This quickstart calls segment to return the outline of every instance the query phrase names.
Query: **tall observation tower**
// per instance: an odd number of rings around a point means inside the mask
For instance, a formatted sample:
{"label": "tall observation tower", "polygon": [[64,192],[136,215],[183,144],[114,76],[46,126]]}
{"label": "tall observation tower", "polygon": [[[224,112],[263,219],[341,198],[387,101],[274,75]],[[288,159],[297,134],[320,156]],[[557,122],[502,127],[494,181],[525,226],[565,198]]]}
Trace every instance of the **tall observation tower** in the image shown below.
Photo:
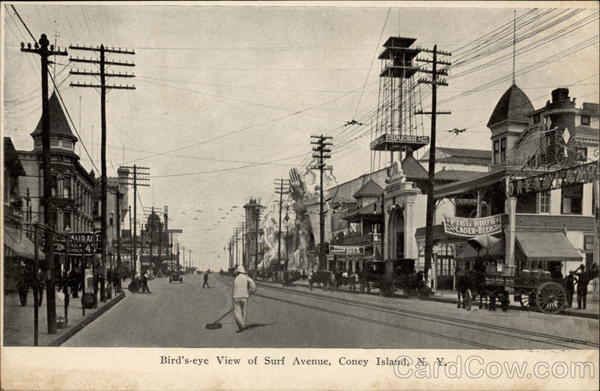
{"label": "tall observation tower", "polygon": [[412,64],[414,59],[422,49],[412,46],[417,39],[397,36],[391,36],[384,44],[384,50],[378,57],[381,61],[381,67],[378,104],[374,131],[370,145],[371,151],[390,152],[390,161],[394,163],[394,153],[398,152],[398,160],[402,161],[402,152],[409,156],[416,150],[428,144],[429,137],[423,135],[422,123],[418,127],[415,118],[415,107],[421,103],[419,89],[413,75],[420,69]]}

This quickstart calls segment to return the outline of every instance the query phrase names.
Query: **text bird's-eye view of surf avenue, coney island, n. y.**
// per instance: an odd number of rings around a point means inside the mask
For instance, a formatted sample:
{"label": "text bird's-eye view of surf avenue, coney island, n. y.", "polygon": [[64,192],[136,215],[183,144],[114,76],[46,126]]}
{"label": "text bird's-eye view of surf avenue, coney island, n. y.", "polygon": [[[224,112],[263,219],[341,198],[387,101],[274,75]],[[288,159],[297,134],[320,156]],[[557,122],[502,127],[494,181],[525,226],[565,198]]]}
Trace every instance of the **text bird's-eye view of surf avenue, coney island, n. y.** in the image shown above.
{"label": "text bird's-eye view of surf avenue, coney island, n. y.", "polygon": [[[276,352],[257,358],[260,365],[397,368],[409,362],[397,353],[409,349],[572,351],[598,351],[600,190],[599,177],[599,14],[598,2],[458,3],[433,4],[410,2],[334,4],[233,3],[2,2],[3,265],[3,348],[30,347],[224,349],[209,358],[212,365],[237,365],[231,348],[267,348]],[[185,356],[172,349],[159,356],[160,365],[209,365],[208,358]],[[314,349],[366,350],[367,358],[349,353],[320,357]],[[296,349],[294,354],[277,354],[277,349]]]}

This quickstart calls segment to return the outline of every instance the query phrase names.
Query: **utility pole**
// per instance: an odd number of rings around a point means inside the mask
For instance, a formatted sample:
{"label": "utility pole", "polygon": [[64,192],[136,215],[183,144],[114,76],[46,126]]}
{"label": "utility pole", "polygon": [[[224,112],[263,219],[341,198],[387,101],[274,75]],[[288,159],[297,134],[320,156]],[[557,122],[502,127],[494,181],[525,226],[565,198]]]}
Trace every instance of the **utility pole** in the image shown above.
{"label": "utility pole", "polygon": [[[133,267],[132,269],[134,278],[136,274],[137,264],[137,198],[138,187],[149,187],[150,178],[146,178],[150,175],[149,171],[151,168],[134,165],[132,166],[120,166],[119,169],[126,169],[130,171],[131,176],[127,177],[124,182],[120,182],[123,185],[133,186],[134,195],[133,200],[133,205],[134,209],[133,216],[133,229],[132,233],[133,247],[132,257]],[[131,217],[131,209],[130,211],[130,219]],[[131,225],[131,218],[130,220],[130,227]]]}
{"label": "utility pole", "polygon": [[312,157],[317,160],[317,164],[311,167],[311,169],[318,169],[320,172],[320,184],[319,188],[320,194],[320,218],[319,225],[320,229],[319,258],[319,269],[323,268],[325,264],[325,251],[324,244],[325,240],[324,229],[325,222],[324,217],[324,199],[323,178],[323,174],[326,169],[325,160],[331,158],[331,150],[329,147],[333,145],[333,143],[326,140],[332,140],[332,136],[325,136],[321,134],[320,136],[314,135],[311,136],[311,144],[316,145],[313,149],[313,153]]}
{"label": "utility pole", "polygon": [[56,319],[56,302],[54,248],[54,233],[50,230],[54,229],[53,209],[50,157],[50,117],[48,101],[48,72],[49,56],[65,56],[68,54],[66,50],[61,50],[50,44],[46,34],[42,34],[38,42],[34,43],[34,48],[31,47],[31,42],[26,45],[21,41],[21,51],[25,53],[32,53],[37,54],[41,57],[42,105],[42,156],[43,178],[43,198],[45,234],[45,253],[47,268],[46,282],[47,292],[47,322],[48,334],[56,334],[57,330]]}
{"label": "utility pole", "polygon": [[129,217],[130,237],[129,249],[130,257],[130,272],[134,272],[134,267],[132,250],[133,238],[132,216],[131,209],[131,205],[129,205],[128,208]]}
{"label": "utility pole", "polygon": [[[112,73],[107,73],[105,69],[107,65],[112,66],[125,66],[132,67],[136,65],[132,63],[106,60],[106,53],[115,54],[125,54],[132,55],[136,53],[131,50],[112,48],[106,48],[102,43],[99,47],[70,45],[69,48],[75,50],[99,52],[100,59],[92,59],[75,57],[70,59],[71,62],[75,62],[93,64],[99,65],[100,71],[96,72],[73,70],[69,71],[71,75],[75,75],[100,77],[100,84],[70,82],[70,86],[74,87],[93,88],[99,88],[101,97],[101,243],[100,243],[102,254],[101,263],[101,271],[105,281],[106,272],[107,222],[107,180],[106,157],[106,96],[107,90],[114,89],[120,89],[133,90],[136,86],[109,85],[105,82],[107,77],[120,77],[133,78],[134,74]],[[105,282],[101,286],[101,300],[105,301]]]}
{"label": "utility pole", "polygon": [[121,230],[121,192],[117,187],[116,198],[116,215],[117,237],[117,261],[116,274],[113,274],[113,278],[117,278],[117,292],[120,293],[121,291]]}
{"label": "utility pole", "polygon": [[259,223],[261,215],[262,208],[263,207],[259,204],[256,209],[255,214],[255,249],[254,266],[255,278],[258,272],[258,263],[259,243],[258,245],[259,237]]}
{"label": "utility pole", "polygon": [[285,245],[286,254],[284,270],[288,270],[289,262],[289,224],[288,226],[289,218],[288,212],[289,210],[289,205],[286,204],[286,214],[284,220],[286,224],[286,228]]}
{"label": "utility pole", "polygon": [[239,229],[237,226],[235,229],[235,266],[236,268],[239,264],[238,249],[238,237]]}
{"label": "utility pole", "polygon": [[425,263],[424,271],[426,281],[432,264],[433,252],[433,229],[435,209],[435,202],[433,196],[434,189],[435,169],[436,137],[436,127],[437,115],[444,114],[451,114],[447,111],[441,112],[437,112],[437,85],[448,86],[447,82],[443,79],[438,79],[438,76],[447,76],[447,71],[444,69],[438,69],[439,64],[450,66],[450,62],[438,60],[438,55],[451,56],[449,52],[438,51],[436,44],[432,50],[422,49],[420,51],[432,54],[432,59],[416,59],[419,61],[431,64],[432,69],[419,69],[420,72],[431,74],[431,79],[419,79],[418,82],[424,84],[430,84],[432,88],[432,112],[417,111],[416,114],[422,114],[431,115],[431,131],[428,174],[427,195],[426,224]]}
{"label": "utility pole", "polygon": [[280,266],[282,264],[281,259],[281,239],[282,211],[283,195],[289,193],[289,179],[280,178],[276,180],[275,185],[279,187],[275,187],[275,194],[279,195],[279,214],[278,237],[278,256],[277,260]]}

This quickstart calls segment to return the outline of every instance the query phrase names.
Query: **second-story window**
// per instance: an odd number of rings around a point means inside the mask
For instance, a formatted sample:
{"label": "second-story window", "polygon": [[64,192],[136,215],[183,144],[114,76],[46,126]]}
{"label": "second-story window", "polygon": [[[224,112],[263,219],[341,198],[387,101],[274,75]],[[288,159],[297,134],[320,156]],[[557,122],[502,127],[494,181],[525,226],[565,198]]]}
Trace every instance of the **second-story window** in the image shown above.
{"label": "second-story window", "polygon": [[499,162],[499,155],[500,151],[499,144],[499,140],[495,140],[494,142],[493,159],[493,164],[498,164]]}
{"label": "second-story window", "polygon": [[588,126],[590,125],[590,120],[591,120],[590,116],[584,115],[582,115],[581,118],[581,125]]}
{"label": "second-story window", "polygon": [[500,138],[500,162],[505,162],[506,160],[506,138],[502,138],[501,140]]}

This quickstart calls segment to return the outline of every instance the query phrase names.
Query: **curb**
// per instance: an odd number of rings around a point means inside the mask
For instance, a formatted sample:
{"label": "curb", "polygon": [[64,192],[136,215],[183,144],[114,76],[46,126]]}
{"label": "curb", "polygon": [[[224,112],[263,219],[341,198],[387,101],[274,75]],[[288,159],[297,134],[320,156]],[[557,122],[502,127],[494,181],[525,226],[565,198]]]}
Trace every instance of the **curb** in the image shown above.
{"label": "curb", "polygon": [[[600,315],[596,314],[588,313],[582,313],[570,311],[564,311],[557,315],[562,316],[569,316],[574,317],[594,319],[598,320]],[[427,298],[422,298],[419,300],[429,301],[433,301],[437,302],[446,303],[456,304],[456,301],[452,299],[448,299],[439,297],[431,297]],[[521,306],[513,305],[509,305],[509,309],[523,311]],[[536,312],[538,311],[533,311]]]}
{"label": "curb", "polygon": [[62,335],[55,340],[51,342],[48,346],[60,346],[70,338],[80,331],[86,326],[95,320],[112,307],[119,302],[125,297],[125,293],[122,292],[116,296],[92,314],[83,319],[78,323],[67,331]]}

